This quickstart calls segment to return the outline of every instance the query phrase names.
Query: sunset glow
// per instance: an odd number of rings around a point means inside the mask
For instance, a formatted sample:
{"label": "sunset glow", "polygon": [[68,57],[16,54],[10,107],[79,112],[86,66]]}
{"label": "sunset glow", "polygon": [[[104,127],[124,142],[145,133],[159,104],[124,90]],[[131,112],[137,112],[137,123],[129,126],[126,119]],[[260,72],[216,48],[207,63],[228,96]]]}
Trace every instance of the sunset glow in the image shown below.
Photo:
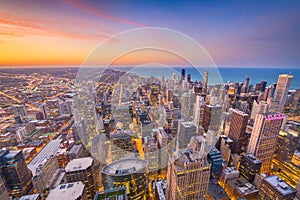
{"label": "sunset glow", "polygon": [[[300,14],[299,3],[295,2],[288,5],[277,3],[270,5],[266,2],[261,2],[259,7],[249,2],[244,2],[244,5],[236,4],[232,5],[219,2],[212,3],[208,2],[189,2],[161,3],[157,2],[147,5],[138,1],[111,3],[71,0],[57,0],[49,2],[31,1],[5,1],[0,1],[0,60],[1,66],[29,65],[80,65],[89,53],[97,45],[106,39],[118,33],[135,28],[150,27],[160,27],[172,29],[179,31],[197,40],[210,54],[219,66],[282,66],[295,67],[299,65],[299,20]],[[176,59],[167,55],[163,56],[159,54],[153,56],[144,54],[144,56],[122,60],[121,64],[148,62],[150,56],[153,62],[161,61],[171,64],[183,64]],[[107,56],[103,51],[103,57]],[[98,62],[101,63],[101,57]]]}

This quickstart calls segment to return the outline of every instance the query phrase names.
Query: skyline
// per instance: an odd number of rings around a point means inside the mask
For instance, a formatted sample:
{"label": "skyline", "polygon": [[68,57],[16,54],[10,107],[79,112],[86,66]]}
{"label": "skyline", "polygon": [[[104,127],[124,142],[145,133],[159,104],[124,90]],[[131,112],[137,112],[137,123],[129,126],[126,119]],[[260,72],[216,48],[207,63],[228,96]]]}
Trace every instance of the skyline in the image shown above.
{"label": "skyline", "polygon": [[[166,2],[153,2],[149,4],[133,1],[105,2],[58,0],[51,2],[28,1],[24,2],[14,1],[4,1],[0,3],[1,7],[0,22],[1,42],[0,54],[1,68],[40,65],[44,66],[63,65],[79,66],[91,50],[100,42],[120,32],[135,28],[152,27],[161,27],[178,31],[183,33],[194,39],[205,48],[218,66],[233,67],[241,66],[246,67],[277,67],[297,68],[300,63],[299,57],[300,53],[300,23],[298,19],[300,15],[299,2],[283,3],[279,1],[274,2],[266,1],[256,4],[249,1],[243,3],[234,1],[229,2],[217,1],[188,2],[178,1],[174,3]],[[137,56],[141,57],[142,53],[138,55],[133,55],[123,59],[118,64],[124,65],[137,64],[144,64],[153,61],[170,65],[182,65],[174,56],[154,54],[150,56],[143,56],[144,59],[133,59]],[[172,12],[179,9],[179,12]]]}

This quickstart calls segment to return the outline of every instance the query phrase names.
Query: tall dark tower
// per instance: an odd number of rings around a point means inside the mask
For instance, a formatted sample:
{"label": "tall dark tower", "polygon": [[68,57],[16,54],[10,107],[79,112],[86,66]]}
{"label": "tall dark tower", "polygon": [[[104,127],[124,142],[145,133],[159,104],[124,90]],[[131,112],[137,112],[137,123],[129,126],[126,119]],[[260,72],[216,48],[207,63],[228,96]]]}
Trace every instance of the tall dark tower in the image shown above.
{"label": "tall dark tower", "polygon": [[242,87],[242,91],[243,93],[247,93],[249,91],[248,86],[249,88],[249,80],[250,80],[249,76],[246,75],[244,83]]}
{"label": "tall dark tower", "polygon": [[181,69],[181,80],[185,80],[185,69]]}
{"label": "tall dark tower", "polygon": [[249,80],[250,80],[249,76],[246,76],[245,79],[244,86],[247,87],[249,86]]}
{"label": "tall dark tower", "polygon": [[260,86],[260,91],[263,92],[265,91],[266,86],[267,82],[265,81],[261,81]]}

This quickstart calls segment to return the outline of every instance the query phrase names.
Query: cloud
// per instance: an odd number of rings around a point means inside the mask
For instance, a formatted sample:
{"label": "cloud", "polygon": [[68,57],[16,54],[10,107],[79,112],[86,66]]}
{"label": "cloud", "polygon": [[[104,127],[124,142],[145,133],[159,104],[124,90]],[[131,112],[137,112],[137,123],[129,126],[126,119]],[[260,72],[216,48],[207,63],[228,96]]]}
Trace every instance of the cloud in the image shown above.
{"label": "cloud", "polygon": [[93,40],[97,41],[105,39],[111,36],[110,35],[102,32],[95,34],[84,33],[80,33],[75,31],[68,31],[60,29],[53,28],[53,24],[46,20],[37,19],[33,18],[25,17],[20,17],[8,14],[0,13],[0,37],[3,38],[21,37],[26,36],[32,36],[57,37],[61,37],[69,39],[89,40]]}
{"label": "cloud", "polygon": [[63,0],[63,2],[64,2],[75,7],[80,9],[81,10],[99,17],[106,19],[123,24],[131,25],[137,27],[147,27],[146,25],[136,22],[132,21],[122,18],[111,15],[110,15],[99,9],[91,6],[85,3],[77,1],[78,0]]}

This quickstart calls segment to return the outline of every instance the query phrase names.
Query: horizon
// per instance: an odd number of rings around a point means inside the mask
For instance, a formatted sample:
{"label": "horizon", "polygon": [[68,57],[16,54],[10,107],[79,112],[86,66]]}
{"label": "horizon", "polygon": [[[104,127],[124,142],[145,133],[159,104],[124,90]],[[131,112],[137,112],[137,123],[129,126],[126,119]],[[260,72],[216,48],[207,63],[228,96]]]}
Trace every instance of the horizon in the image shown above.
{"label": "horizon", "polygon": [[[37,69],[37,68],[41,69],[41,66],[44,66],[43,69],[51,68],[55,69],[55,68],[59,69],[60,68],[80,68],[84,66],[82,65],[47,65],[43,64],[45,65],[20,65],[16,66],[15,65],[9,66],[1,66],[0,64],[0,70],[3,69]],[[300,68],[299,67],[295,67],[287,66],[289,67],[279,66],[218,66],[215,68],[227,68],[238,69],[236,68],[243,69],[299,69],[300,71]],[[134,67],[136,66],[132,65],[128,64],[129,65],[109,65],[109,67],[123,68]],[[171,65],[167,67],[174,68],[195,68],[192,66],[183,66],[175,65]],[[103,68],[105,67],[100,65],[98,66],[86,66],[84,65],[85,68]],[[161,66],[150,66],[148,67],[142,67],[145,68],[161,68]],[[202,69],[209,68],[214,68],[216,67],[202,66],[200,67],[195,67],[198,68],[204,68]],[[139,66],[141,65],[136,65]]]}

